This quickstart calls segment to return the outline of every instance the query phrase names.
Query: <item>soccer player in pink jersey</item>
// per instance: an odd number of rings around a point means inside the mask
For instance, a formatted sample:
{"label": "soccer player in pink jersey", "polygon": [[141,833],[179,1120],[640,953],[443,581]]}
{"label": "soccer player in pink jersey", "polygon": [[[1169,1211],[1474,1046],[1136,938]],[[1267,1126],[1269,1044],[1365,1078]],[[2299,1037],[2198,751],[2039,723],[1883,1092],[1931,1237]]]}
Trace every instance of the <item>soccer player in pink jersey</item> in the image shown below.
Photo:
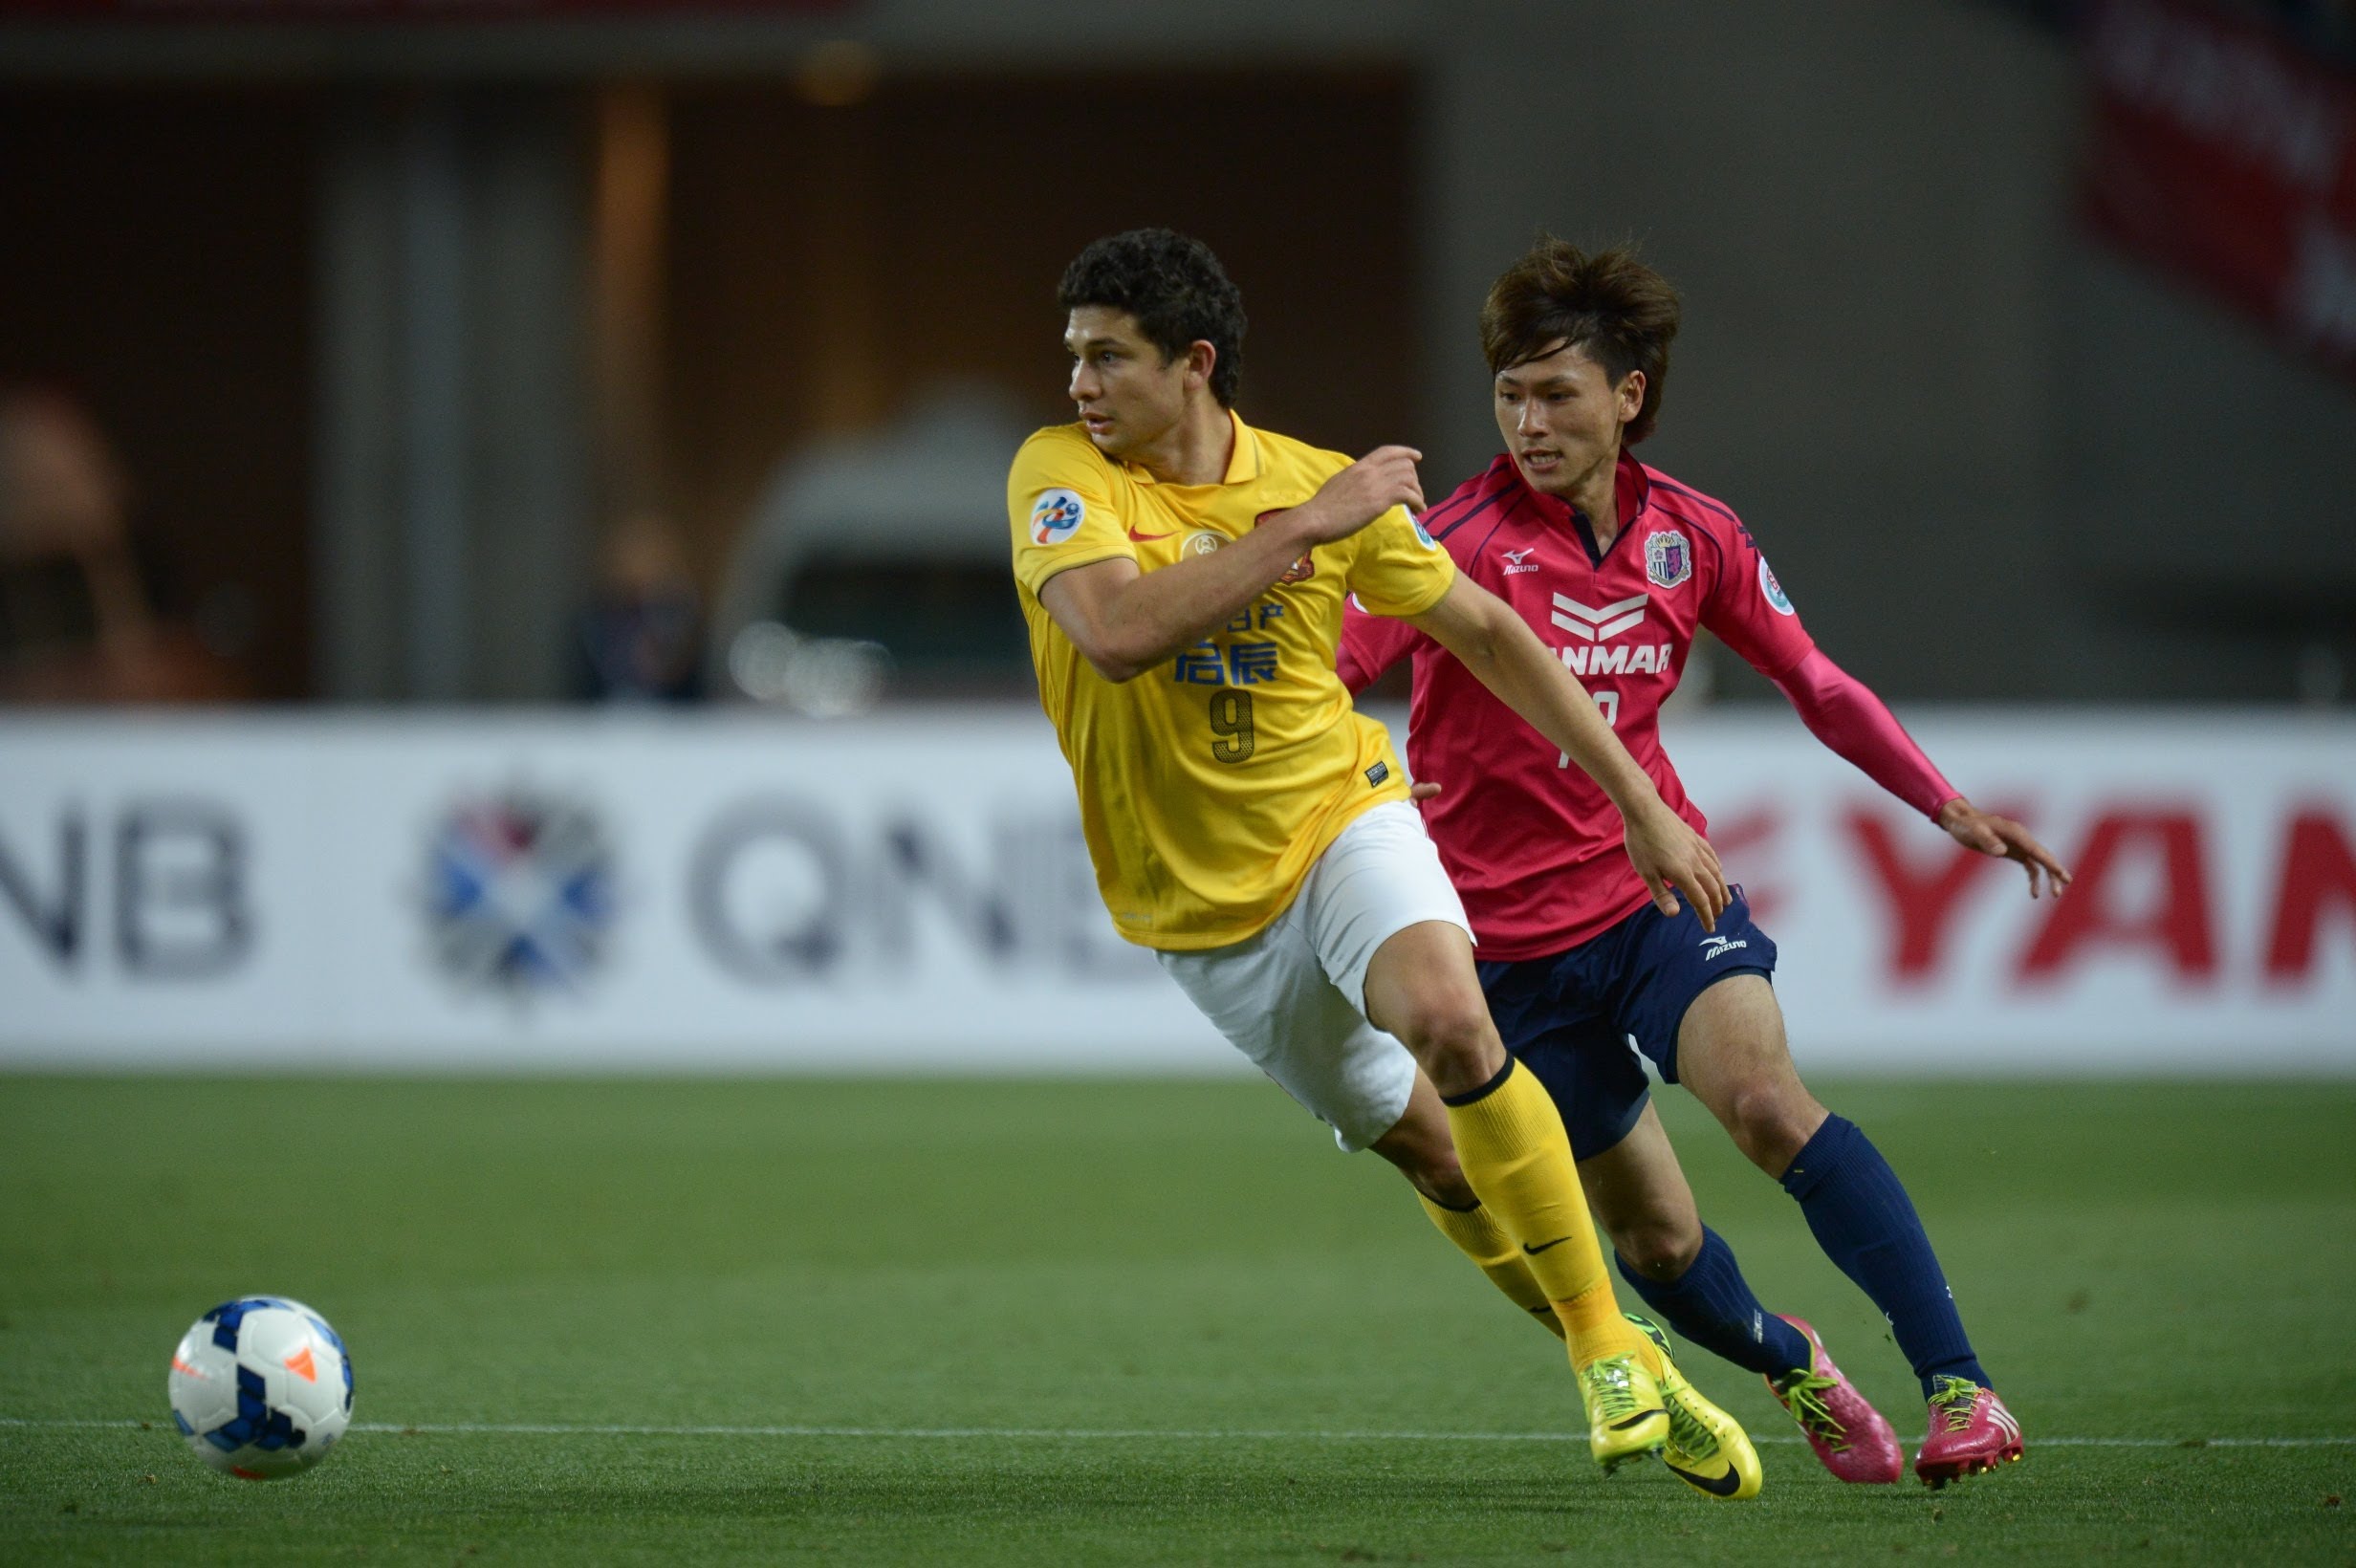
{"label": "soccer player in pink jersey", "polygon": [[[1904,1458],[1889,1425],[1848,1382],[1807,1322],[1765,1311],[1722,1238],[1702,1224],[1630,1045],[1702,1100],[1750,1159],[1796,1198],[1821,1246],[1886,1315],[1929,1401],[1929,1429],[1914,1469],[1932,1487],[2021,1457],[2022,1436],[1974,1355],[1928,1236],[1900,1181],[1863,1131],[1816,1101],[1797,1074],[1770,982],[1777,952],[1739,894],[1708,933],[1688,910],[1662,915],[1620,851],[1621,821],[1600,791],[1412,625],[1353,612],[1338,664],[1354,692],[1405,657],[1413,660],[1408,766],[1440,790],[1425,801],[1427,820],[1479,940],[1479,977],[1505,1042],[1558,1100],[1589,1194],[1631,1286],[1687,1338],[1764,1377],[1828,1469],[1846,1481],[1895,1482]],[[1666,800],[1700,832],[1707,828],[1661,747],[1657,711],[1681,676],[1696,628],[1706,627],[1777,685],[1819,739],[1968,847],[2023,864],[2032,895],[2067,884],[2069,874],[2019,823],[1978,810],[1942,776],[1874,694],[1817,649],[1751,534],[1731,510],[1630,455],[1655,423],[1679,304],[1669,283],[1625,250],[1592,254],[1549,239],[1513,265],[1493,287],[1480,320],[1505,452],[1425,516],[1463,573],[1515,607],[1580,677]],[[1519,1301],[1507,1257],[1489,1274]]]}

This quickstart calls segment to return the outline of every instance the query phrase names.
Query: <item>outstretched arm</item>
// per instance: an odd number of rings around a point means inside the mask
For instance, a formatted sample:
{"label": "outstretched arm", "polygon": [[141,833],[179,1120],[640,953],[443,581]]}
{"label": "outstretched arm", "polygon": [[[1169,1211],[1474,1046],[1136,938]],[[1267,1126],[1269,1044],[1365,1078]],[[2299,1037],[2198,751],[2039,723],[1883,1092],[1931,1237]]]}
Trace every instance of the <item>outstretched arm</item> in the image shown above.
{"label": "outstretched arm", "polygon": [[1813,650],[1775,682],[1813,734],[1832,751],[1860,769],[1883,788],[1925,816],[1935,818],[1945,804],[1962,796],[1940,773],[1875,693],[1818,650]]}
{"label": "outstretched arm", "polygon": [[1977,809],[1944,778],[1878,696],[1817,649],[1775,681],[1813,734],[1891,794],[1931,818],[1960,843],[1985,854],[2011,860],[2024,866],[2032,898],[2040,896],[2040,877],[2057,896],[2071,879],[2068,870],[2018,821]]}
{"label": "outstretched arm", "polygon": [[1717,857],[1709,844],[1663,802],[1651,781],[1614,734],[1589,697],[1511,607],[1461,575],[1438,603],[1408,621],[1446,648],[1493,692],[1595,780],[1622,814],[1628,856],[1665,915],[1677,912],[1673,887],[1691,899],[1706,929],[1712,929],[1730,896]]}

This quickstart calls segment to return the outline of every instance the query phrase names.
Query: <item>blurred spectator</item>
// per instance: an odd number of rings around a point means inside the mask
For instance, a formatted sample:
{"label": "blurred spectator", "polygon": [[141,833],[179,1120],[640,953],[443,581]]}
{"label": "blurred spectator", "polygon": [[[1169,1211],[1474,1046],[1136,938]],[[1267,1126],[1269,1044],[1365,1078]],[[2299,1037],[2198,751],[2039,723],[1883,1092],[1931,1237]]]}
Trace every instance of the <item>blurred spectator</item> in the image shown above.
{"label": "blurred spectator", "polygon": [[130,487],[111,445],[89,414],[74,400],[54,390],[0,389],[0,701],[75,703],[226,700],[242,694],[242,682],[186,625],[159,617],[127,526]]}
{"label": "blurred spectator", "polygon": [[689,702],[702,697],[703,605],[673,532],[659,517],[637,513],[620,524],[605,540],[592,599],[578,621],[584,694],[597,701]]}

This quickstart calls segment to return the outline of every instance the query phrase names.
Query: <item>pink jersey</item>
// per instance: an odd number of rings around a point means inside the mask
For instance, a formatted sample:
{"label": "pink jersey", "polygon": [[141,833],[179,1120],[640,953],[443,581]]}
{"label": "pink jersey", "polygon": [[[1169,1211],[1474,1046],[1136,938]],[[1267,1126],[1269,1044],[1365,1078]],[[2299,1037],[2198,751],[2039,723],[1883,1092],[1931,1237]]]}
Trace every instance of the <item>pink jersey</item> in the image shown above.
{"label": "pink jersey", "polygon": [[[1751,534],[1731,510],[1623,453],[1616,477],[1620,530],[1607,550],[1597,552],[1585,518],[1565,502],[1530,490],[1506,455],[1426,514],[1424,524],[1469,577],[1511,604],[1578,676],[1669,805],[1699,832],[1708,832],[1704,816],[1688,798],[1659,741],[1658,709],[1681,675],[1697,627],[1706,627],[1771,680],[1786,677],[1813,655],[1814,645]],[[1483,960],[1519,960],[1557,954],[1599,935],[1649,900],[1623,849],[1623,821],[1603,792],[1428,637],[1403,622],[1350,608],[1338,663],[1343,680],[1354,691],[1409,654],[1414,675],[1407,755],[1411,772],[1444,786],[1425,807],[1428,823],[1471,918]]]}

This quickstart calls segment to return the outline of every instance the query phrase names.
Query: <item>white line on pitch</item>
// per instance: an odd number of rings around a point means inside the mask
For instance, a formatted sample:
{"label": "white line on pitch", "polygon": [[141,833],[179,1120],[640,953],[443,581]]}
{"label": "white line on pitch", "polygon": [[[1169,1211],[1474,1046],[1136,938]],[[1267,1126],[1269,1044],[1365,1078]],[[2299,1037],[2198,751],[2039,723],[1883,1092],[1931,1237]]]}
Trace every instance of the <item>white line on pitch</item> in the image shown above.
{"label": "white line on pitch", "polygon": [[[352,1430],[395,1435],[543,1435],[898,1439],[902,1440],[1197,1441],[1568,1443],[1585,1441],[1584,1432],[1481,1432],[1477,1431],[950,1427],[881,1427],[770,1425],[761,1426],[513,1423],[359,1423]],[[2029,1446],[2135,1448],[2295,1448],[2356,1446],[2356,1436],[2191,1438],[2046,1436],[2031,1433]],[[0,1418],[0,1427],[56,1429],[134,1429],[158,1424],[125,1420],[52,1420]],[[1800,1444],[1802,1437],[1781,1434],[1754,1438],[1755,1443]]]}

